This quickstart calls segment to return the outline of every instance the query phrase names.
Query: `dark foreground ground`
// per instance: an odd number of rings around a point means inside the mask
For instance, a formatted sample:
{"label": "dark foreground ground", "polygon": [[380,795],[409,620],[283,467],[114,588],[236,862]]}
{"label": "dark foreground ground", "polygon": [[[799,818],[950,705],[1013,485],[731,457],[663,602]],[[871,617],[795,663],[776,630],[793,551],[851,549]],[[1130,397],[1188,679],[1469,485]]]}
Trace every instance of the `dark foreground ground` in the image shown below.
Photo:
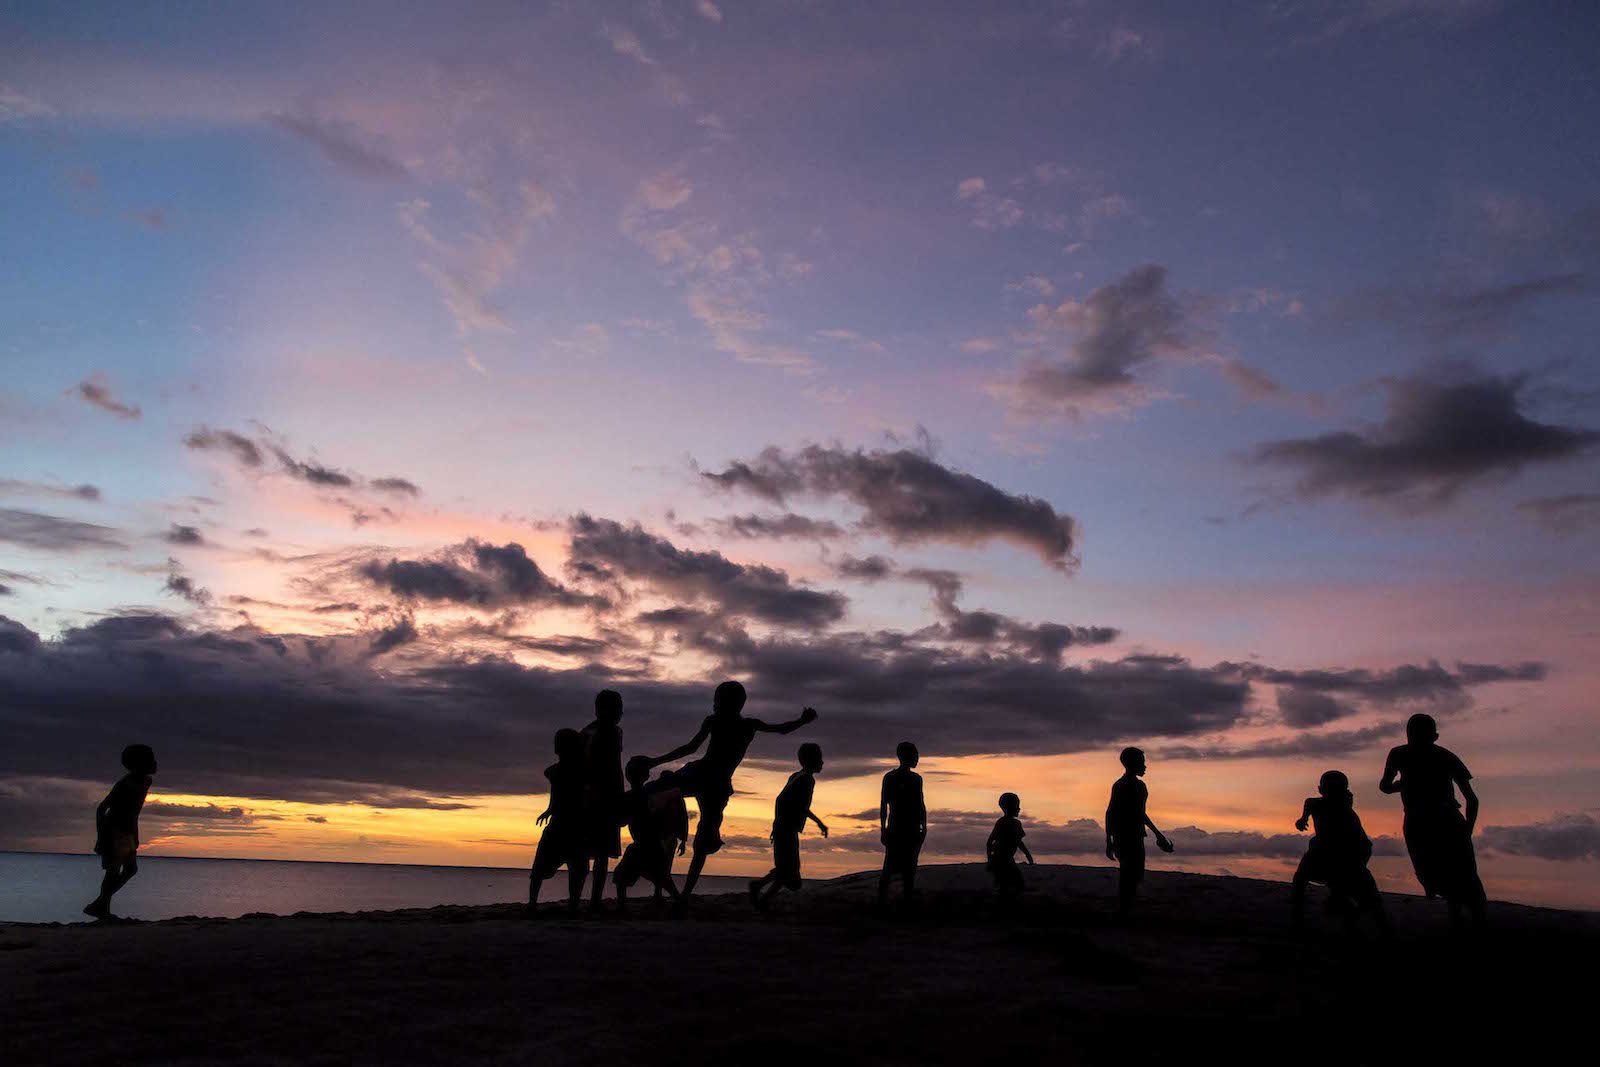
{"label": "dark foreground ground", "polygon": [[1114,873],[1100,868],[1034,867],[1021,913],[997,915],[981,866],[929,867],[922,910],[915,918],[875,919],[868,908],[874,875],[813,884],[758,918],[741,897],[704,898],[686,919],[669,919],[646,906],[630,919],[522,920],[513,906],[83,926],[0,925],[0,1051],[5,1063],[176,1062],[346,1063],[1003,1063],[1429,1063],[1482,1063],[1554,1053],[1562,1061],[1587,1062],[1595,1055],[1593,962],[1600,945],[1600,916],[1507,905],[1493,906],[1491,931],[1476,939],[1450,937],[1440,906],[1412,897],[1387,898],[1399,933],[1394,943],[1347,937],[1313,905],[1309,935],[1297,938],[1286,922],[1286,885],[1251,880],[1152,873],[1143,915],[1125,927],[1111,913]]}

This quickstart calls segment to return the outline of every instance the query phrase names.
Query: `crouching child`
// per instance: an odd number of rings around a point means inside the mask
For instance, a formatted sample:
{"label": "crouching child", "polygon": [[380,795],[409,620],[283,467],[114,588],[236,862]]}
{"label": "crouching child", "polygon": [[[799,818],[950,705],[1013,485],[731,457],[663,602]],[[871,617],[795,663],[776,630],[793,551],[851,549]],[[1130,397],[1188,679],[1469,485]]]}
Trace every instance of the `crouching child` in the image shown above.
{"label": "crouching child", "polygon": [[677,904],[682,899],[670,873],[674,849],[681,855],[687,839],[687,807],[680,791],[647,791],[645,787],[649,777],[650,762],[647,757],[637,756],[627,762],[625,773],[630,788],[623,798],[622,808],[631,839],[612,875],[619,913],[625,910],[628,892],[641,878],[653,884],[658,898],[663,892]]}

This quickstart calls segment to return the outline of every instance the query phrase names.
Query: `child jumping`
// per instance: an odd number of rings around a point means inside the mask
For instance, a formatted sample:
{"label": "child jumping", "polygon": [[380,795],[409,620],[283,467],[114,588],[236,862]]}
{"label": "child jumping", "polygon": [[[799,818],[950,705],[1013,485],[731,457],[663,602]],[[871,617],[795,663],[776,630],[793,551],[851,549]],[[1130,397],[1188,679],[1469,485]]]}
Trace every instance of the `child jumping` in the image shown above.
{"label": "child jumping", "polygon": [[99,895],[82,909],[84,913],[100,920],[113,919],[110,909],[111,897],[137,874],[137,855],[139,841],[137,821],[156,773],[157,763],[153,750],[147,744],[128,745],[122,752],[121,761],[127,772],[112,788],[96,809],[96,842],[93,850],[100,856],[104,874]]}
{"label": "child jumping", "polygon": [[567,866],[569,879],[568,912],[577,913],[589,859],[584,816],[585,742],[578,730],[562,729],[555,733],[554,744],[557,762],[544,771],[550,784],[547,808],[536,820],[536,824],[544,827],[531,868],[526,915],[536,918],[539,892],[542,884],[563,865]]}
{"label": "child jumping", "polygon": [[1016,852],[1020,849],[1030,865],[1034,864],[1034,858],[1023,840],[1025,832],[1019,819],[1020,799],[1016,793],[1008,792],[1001,795],[998,802],[1003,815],[996,822],[986,842],[987,868],[993,877],[1002,901],[1009,902],[1020,896],[1024,888],[1023,878],[1015,857]]}
{"label": "child jumping", "polygon": [[905,903],[909,906],[914,900],[914,884],[919,855],[926,836],[926,812],[922,778],[914,770],[919,761],[918,749],[911,741],[902,741],[895,751],[900,766],[884,775],[880,797],[880,835],[886,852],[879,881],[877,905],[880,910],[886,908],[890,878],[897,874],[901,877]]}
{"label": "child jumping", "polygon": [[1318,796],[1305,799],[1301,817],[1295,822],[1296,830],[1305,831],[1309,823],[1314,826],[1314,834],[1292,880],[1291,909],[1297,927],[1303,923],[1305,889],[1308,882],[1319,882],[1327,886],[1332,896],[1329,902],[1330,910],[1341,910],[1352,918],[1362,910],[1371,911],[1381,929],[1387,930],[1388,925],[1379,890],[1368,866],[1373,850],[1372,843],[1353,808],[1353,797],[1347,776],[1339,770],[1329,770],[1320,777]]}
{"label": "child jumping", "polygon": [[822,749],[815,743],[809,742],[800,746],[797,754],[801,769],[792,774],[775,801],[772,834],[774,867],[767,875],[750,883],[749,890],[751,901],[758,910],[766,910],[772,896],[782,889],[798,891],[801,886],[799,839],[808,818],[815,822],[823,837],[828,837],[828,828],[810,809],[814,791],[814,776],[823,769]]}
{"label": "child jumping", "polygon": [[625,774],[631,788],[623,797],[622,808],[632,840],[625,850],[612,875],[619,912],[625,911],[628,891],[641,877],[653,884],[658,895],[664,892],[676,903],[682,899],[670,874],[674,848],[681,852],[687,840],[687,808],[681,794],[674,792],[649,792],[644,788],[649,777],[649,761],[646,757],[636,756],[627,762]]}
{"label": "child jumping", "polygon": [[1174,847],[1149,818],[1147,811],[1148,789],[1140,779],[1146,772],[1146,761],[1142,749],[1128,746],[1119,756],[1125,774],[1113,784],[1106,814],[1106,855],[1119,864],[1119,911],[1126,914],[1131,908],[1145,871],[1145,828],[1153,831],[1157,846],[1164,852],[1172,852]]}

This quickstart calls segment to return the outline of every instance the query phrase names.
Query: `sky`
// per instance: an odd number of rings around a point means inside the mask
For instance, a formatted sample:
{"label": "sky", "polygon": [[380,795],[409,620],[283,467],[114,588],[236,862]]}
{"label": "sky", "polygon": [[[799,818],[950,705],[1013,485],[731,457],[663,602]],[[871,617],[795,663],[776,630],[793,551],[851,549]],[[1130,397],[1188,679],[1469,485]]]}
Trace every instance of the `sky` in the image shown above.
{"label": "sky", "polygon": [[811,704],[822,717],[800,737],[758,739],[739,777],[715,874],[765,871],[770,805],[802,739],[825,749],[816,807],[834,833],[804,842],[810,874],[876,867],[878,779],[903,738],[919,743],[931,809],[930,861],[977,857],[1002,790],[1015,790],[1040,859],[1103,863],[1101,818],[1122,745],[1149,752],[1150,814],[1179,847],[1163,866],[1286,879],[1305,846],[1292,824],[1326,768],[1349,773],[1385,888],[1417,890],[1379,773],[1409,714],[1431,712],[1483,798],[1477,849],[1491,897],[1600,909],[1600,537],[1600,135],[1600,16],[1586,6],[1435,0],[1186,5],[1087,2],[969,5],[663,1],[625,4],[5,5],[0,22],[0,849],[83,851],[124,743],[153,744],[162,764],[141,831],[155,854],[516,866],[529,862],[555,728],[583,725],[602,686],[624,694],[626,752],[662,753],[693,734],[720,679],[744,681],[753,715],[779,722]]}

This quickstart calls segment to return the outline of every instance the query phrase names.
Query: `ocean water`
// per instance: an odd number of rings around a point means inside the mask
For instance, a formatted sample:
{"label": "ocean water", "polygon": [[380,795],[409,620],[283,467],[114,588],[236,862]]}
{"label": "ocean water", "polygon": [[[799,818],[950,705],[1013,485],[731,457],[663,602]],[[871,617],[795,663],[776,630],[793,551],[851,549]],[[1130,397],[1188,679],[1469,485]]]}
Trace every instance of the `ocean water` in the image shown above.
{"label": "ocean water", "polygon": [[[139,874],[115,896],[113,906],[118,916],[151,920],[183,916],[236,917],[251,913],[291,914],[302,911],[325,912],[423,908],[441,904],[477,905],[523,901],[527,891],[527,870],[516,869],[139,856]],[[0,852],[0,922],[89,922],[80,909],[97,894],[102,873],[97,856]],[[708,876],[702,878],[696,893],[714,894],[743,890],[746,879]],[[564,870],[542,886],[541,901],[564,899],[567,884]],[[636,899],[648,896],[651,887],[641,882],[631,893]]]}

